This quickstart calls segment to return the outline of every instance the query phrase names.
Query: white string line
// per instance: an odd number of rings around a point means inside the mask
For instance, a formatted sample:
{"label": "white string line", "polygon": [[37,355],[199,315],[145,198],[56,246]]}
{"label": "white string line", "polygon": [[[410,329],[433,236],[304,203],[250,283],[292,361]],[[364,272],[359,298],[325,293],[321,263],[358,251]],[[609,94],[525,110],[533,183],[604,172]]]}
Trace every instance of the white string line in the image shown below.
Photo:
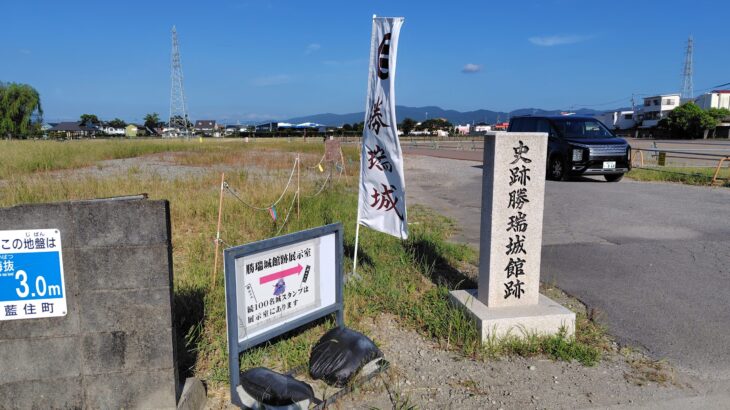
{"label": "white string line", "polygon": [[313,198],[321,194],[327,185],[332,175],[332,171],[331,169],[328,175],[320,189],[319,188],[318,192],[313,195],[309,196],[310,195],[305,195],[302,197],[307,198]]}
{"label": "white string line", "polygon": [[280,234],[284,227],[287,223],[292,210],[296,199],[299,194],[298,190],[294,195],[292,199],[292,202],[286,216],[284,221],[278,230],[276,234],[277,237]]}
{"label": "white string line", "polygon": [[258,210],[266,210],[270,209],[274,207],[282,200],[290,185],[292,181],[295,172],[298,159],[295,159],[293,167],[286,186],[278,199],[268,207],[257,207],[249,204],[242,200],[239,195],[236,194],[226,181],[224,184],[224,188],[235,197],[242,203],[247,206],[253,209]]}

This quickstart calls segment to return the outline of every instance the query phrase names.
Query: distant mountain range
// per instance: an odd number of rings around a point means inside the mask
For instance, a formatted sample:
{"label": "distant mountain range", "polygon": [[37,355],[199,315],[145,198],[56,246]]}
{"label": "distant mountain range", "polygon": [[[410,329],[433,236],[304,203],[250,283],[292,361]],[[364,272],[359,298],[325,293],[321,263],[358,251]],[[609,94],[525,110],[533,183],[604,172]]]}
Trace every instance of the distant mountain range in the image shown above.
{"label": "distant mountain range", "polygon": [[[507,112],[500,112],[482,109],[474,111],[462,112],[454,110],[445,110],[436,106],[414,107],[396,106],[396,116],[399,122],[406,118],[420,121],[436,118],[444,118],[453,124],[467,124],[483,122],[490,124],[503,121],[508,121],[510,117],[521,115],[558,115],[565,110],[547,110],[531,108],[525,108]],[[350,124],[364,121],[364,112],[343,114],[335,114],[329,113],[291,118],[285,121],[293,123],[313,122],[330,126],[340,126],[346,123]],[[581,115],[592,115],[601,113],[607,110],[599,111],[588,109],[580,109],[572,112]]]}

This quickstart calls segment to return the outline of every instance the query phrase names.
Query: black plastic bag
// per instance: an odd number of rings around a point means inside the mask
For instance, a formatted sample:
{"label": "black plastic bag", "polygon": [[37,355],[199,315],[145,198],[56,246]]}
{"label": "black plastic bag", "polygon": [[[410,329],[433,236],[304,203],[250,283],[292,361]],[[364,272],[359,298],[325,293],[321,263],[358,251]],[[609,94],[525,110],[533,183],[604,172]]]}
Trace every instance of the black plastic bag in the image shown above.
{"label": "black plastic bag", "polygon": [[314,400],[314,394],[313,389],[306,383],[299,381],[288,375],[284,375],[262,367],[253,368],[241,373],[240,383],[245,392],[249,394],[255,400],[270,406],[286,406],[306,400]]}
{"label": "black plastic bag", "polygon": [[324,380],[327,384],[339,387],[345,386],[364,365],[376,359],[384,357],[382,353],[372,341],[364,335],[351,329],[337,327],[327,332],[314,346],[310,357],[309,368],[312,378]]}

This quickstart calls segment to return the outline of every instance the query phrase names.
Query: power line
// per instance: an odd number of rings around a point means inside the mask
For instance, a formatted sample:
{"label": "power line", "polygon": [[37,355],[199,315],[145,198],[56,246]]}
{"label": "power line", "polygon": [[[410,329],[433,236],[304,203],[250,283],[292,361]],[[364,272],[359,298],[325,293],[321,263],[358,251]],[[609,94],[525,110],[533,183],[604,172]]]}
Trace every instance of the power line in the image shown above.
{"label": "power line", "polygon": [[626,101],[627,99],[626,97],[622,97],[622,98],[602,103],[592,104],[574,104],[569,107],[573,108],[592,107],[593,107],[609,105],[618,103],[622,101]]}

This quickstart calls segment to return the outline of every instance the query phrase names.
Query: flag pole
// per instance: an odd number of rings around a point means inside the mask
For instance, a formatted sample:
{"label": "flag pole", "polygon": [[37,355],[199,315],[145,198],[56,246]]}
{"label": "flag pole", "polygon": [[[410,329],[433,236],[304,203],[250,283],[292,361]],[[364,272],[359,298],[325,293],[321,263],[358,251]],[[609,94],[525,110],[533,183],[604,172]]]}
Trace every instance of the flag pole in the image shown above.
{"label": "flag pole", "polygon": [[[357,261],[357,257],[359,245],[360,215],[360,202],[359,189],[358,192],[358,206],[356,222],[356,230],[355,245],[353,257],[353,271],[352,276],[356,278]],[[372,61],[374,30],[374,20],[378,17],[374,13],[372,17],[373,21],[373,32],[371,35],[371,59]],[[360,170],[359,181],[362,182],[362,140],[361,138],[360,157]],[[372,66],[370,69],[371,71],[370,75],[372,75]],[[366,105],[366,116],[367,114],[367,103]],[[364,134],[362,138],[364,139]],[[369,80],[370,83],[370,77]],[[343,165],[344,168],[344,162]]]}
{"label": "flag pole", "polygon": [[356,234],[354,247],[353,264],[353,269],[352,276],[357,278],[356,274],[357,266],[357,258],[359,242],[359,235],[360,225],[359,221],[360,217],[360,209],[358,204],[357,220],[356,223]]}
{"label": "flag pole", "polygon": [[213,281],[212,285],[215,287],[217,272],[218,256],[220,241],[220,237],[221,221],[225,181],[224,177],[224,173],[221,173],[221,178],[220,193],[218,214],[217,229],[215,245],[214,267],[213,274]]}

